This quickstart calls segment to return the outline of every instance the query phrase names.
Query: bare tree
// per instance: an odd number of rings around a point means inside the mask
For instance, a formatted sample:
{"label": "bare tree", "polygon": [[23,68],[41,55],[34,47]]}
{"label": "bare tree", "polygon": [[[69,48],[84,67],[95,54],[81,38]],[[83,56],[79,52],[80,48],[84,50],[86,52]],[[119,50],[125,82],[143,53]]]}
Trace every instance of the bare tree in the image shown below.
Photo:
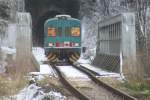
{"label": "bare tree", "polygon": [[150,0],[123,0],[124,3],[126,7],[129,11],[134,11],[136,15],[136,20],[137,18],[136,23],[136,31],[137,37],[139,48],[142,48],[146,53],[146,43],[147,33],[148,35],[147,30],[147,19],[148,9],[150,4]]}
{"label": "bare tree", "polygon": [[109,16],[110,16],[110,8],[111,0],[100,0],[101,6],[102,6],[101,9],[103,13],[104,17]]}

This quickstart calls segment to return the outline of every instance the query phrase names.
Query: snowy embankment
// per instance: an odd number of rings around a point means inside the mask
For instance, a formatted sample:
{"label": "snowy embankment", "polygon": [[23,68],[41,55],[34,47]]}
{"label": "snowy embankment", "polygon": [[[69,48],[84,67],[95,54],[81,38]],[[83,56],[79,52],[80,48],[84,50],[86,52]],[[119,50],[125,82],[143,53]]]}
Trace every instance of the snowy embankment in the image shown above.
{"label": "snowy embankment", "polygon": [[82,66],[94,71],[100,74],[101,77],[113,77],[118,79],[122,79],[121,75],[119,74],[121,73],[116,73],[107,71],[92,65],[91,64],[91,59],[83,59],[83,57],[79,57],[81,58],[76,62]]}
{"label": "snowy embankment", "polygon": [[11,54],[15,54],[16,53],[16,49],[7,47],[1,47],[2,52],[4,53]]}
{"label": "snowy embankment", "polygon": [[32,75],[32,73],[40,75],[41,74],[42,75],[46,74],[52,76],[56,76],[55,72],[53,70],[48,64],[45,64],[42,62],[47,61],[47,58],[44,52],[44,49],[40,47],[33,47],[32,52],[35,58],[38,63],[40,68],[39,67],[39,72],[31,72]]}
{"label": "snowy embankment", "polygon": [[40,47],[33,47],[32,50],[32,52],[38,62],[41,63],[44,61],[47,61],[47,59],[44,53],[44,49]]}

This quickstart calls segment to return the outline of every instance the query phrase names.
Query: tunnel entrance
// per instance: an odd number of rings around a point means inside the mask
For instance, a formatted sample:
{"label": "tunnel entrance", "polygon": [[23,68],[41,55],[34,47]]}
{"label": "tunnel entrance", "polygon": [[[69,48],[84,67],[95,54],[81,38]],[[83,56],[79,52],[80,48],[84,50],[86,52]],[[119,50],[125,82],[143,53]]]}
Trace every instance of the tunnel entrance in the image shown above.
{"label": "tunnel entrance", "polygon": [[25,8],[28,13],[29,11],[32,17],[32,23],[33,27],[32,29],[33,45],[36,46],[43,46],[44,34],[44,23],[47,19],[55,17],[58,14],[66,14],[70,15],[75,18],[78,18],[79,17],[79,13],[78,13],[80,8],[80,4],[79,0],[25,0]]}

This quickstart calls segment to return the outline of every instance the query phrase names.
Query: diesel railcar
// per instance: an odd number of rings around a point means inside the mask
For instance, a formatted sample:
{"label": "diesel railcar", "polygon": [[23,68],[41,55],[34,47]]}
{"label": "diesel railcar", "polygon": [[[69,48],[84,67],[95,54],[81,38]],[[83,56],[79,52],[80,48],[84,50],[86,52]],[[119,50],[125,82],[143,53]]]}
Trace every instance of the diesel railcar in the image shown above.
{"label": "diesel railcar", "polygon": [[79,56],[81,52],[81,24],[80,20],[73,18],[69,15],[56,15],[56,17],[54,18],[49,19],[45,22],[44,27],[44,44],[45,54],[50,57],[50,55],[55,55],[55,59],[56,57],[60,60],[67,59],[67,60],[73,55]]}

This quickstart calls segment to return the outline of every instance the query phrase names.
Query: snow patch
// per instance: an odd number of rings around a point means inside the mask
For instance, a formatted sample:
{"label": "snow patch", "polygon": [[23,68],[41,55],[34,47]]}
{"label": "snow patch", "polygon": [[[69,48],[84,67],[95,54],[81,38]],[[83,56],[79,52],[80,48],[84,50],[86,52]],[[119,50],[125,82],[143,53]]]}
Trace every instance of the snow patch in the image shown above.
{"label": "snow patch", "polygon": [[96,55],[96,48],[92,48],[94,49],[87,49],[85,53],[82,53],[80,57],[77,62],[78,63],[82,63],[85,64],[83,63],[90,64],[91,64],[94,59]]}
{"label": "snow patch", "polygon": [[45,100],[47,97],[47,100],[66,100],[66,97],[61,94],[62,93],[51,91],[47,93],[44,93],[42,90],[42,88],[37,86],[33,84],[32,84],[30,85],[27,87],[26,86],[23,90],[22,89],[18,95],[14,96],[16,99],[17,100]]}
{"label": "snow patch", "polygon": [[1,47],[2,52],[3,52],[7,54],[15,54],[16,53],[16,49],[14,48],[5,47]]}
{"label": "snow patch", "polygon": [[40,72],[30,72],[29,75],[31,76],[33,76],[31,75],[36,76],[37,79],[40,80],[44,78],[44,75],[50,75],[50,77],[57,77],[57,75],[51,67],[51,66],[45,64],[41,64],[43,65],[40,65]]}
{"label": "snow patch", "polygon": [[91,60],[89,59],[85,59],[79,58],[77,62],[78,63],[87,64],[91,64]]}
{"label": "snow patch", "polygon": [[61,71],[62,72],[63,72],[66,77],[72,78],[76,78],[89,79],[87,75],[83,74],[83,73],[76,69],[71,66],[57,66]]}
{"label": "snow patch", "polygon": [[43,62],[48,60],[45,54],[44,48],[38,47],[33,47],[32,50],[33,54],[35,58],[38,62],[40,66],[39,70],[40,68],[40,72],[31,72],[35,75],[49,75],[57,77],[57,76],[54,71],[51,67],[52,66],[50,66],[47,64],[43,64]]}
{"label": "snow patch", "polygon": [[32,50],[32,52],[38,62],[42,63],[43,61],[47,61],[47,59],[43,48],[39,47],[33,47]]}
{"label": "snow patch", "polygon": [[120,73],[109,72],[96,67],[97,66],[93,66],[89,64],[81,64],[82,66],[94,71],[98,73],[103,77],[115,77],[120,79],[121,77]]}
{"label": "snow patch", "polygon": [[85,57],[80,57],[80,58],[76,63],[81,65],[82,66],[94,71],[100,74],[101,77],[116,77],[118,79],[122,79],[121,75],[120,74],[120,73],[109,72],[107,71],[92,65],[91,64],[91,60],[87,59],[82,59]]}
{"label": "snow patch", "polygon": [[40,65],[40,73],[43,74],[49,74],[53,73],[52,69],[48,66],[50,65],[44,64],[42,65]]}

